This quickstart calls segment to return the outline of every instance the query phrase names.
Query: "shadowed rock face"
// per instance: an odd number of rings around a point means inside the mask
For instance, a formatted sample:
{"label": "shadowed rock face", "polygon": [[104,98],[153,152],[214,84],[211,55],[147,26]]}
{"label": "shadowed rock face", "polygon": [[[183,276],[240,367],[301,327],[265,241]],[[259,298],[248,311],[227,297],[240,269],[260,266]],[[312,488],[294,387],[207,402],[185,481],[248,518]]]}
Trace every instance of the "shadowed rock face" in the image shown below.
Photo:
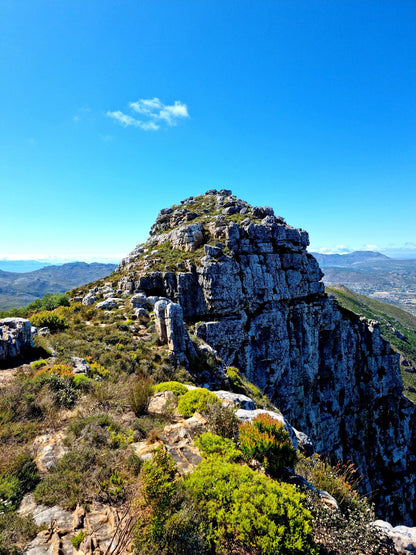
{"label": "shadowed rock face", "polygon": [[4,362],[10,359],[16,358],[21,356],[33,346],[31,327],[29,320],[21,318],[5,318],[0,320],[0,361]]}
{"label": "shadowed rock face", "polygon": [[[291,228],[269,208],[255,208],[225,192],[211,191],[208,195],[187,199],[179,209],[161,212],[146,244],[137,247],[119,268],[124,274],[118,286],[130,292],[138,291],[167,297],[182,307],[185,322],[196,324],[196,333],[217,351],[226,364],[236,366],[268,395],[292,425],[310,435],[317,451],[323,455],[330,454],[334,460],[353,460],[363,477],[362,488],[365,493],[372,493],[379,515],[392,521],[409,524],[414,520],[415,476],[415,412],[414,405],[403,397],[398,357],[381,337],[377,323],[368,321],[340,308],[325,295],[321,279],[323,275],[314,257],[307,253],[308,235],[302,230]],[[164,271],[162,250],[167,241],[180,256],[175,271]],[[195,228],[204,244],[195,248]],[[181,255],[185,252],[192,252],[192,259]]]}

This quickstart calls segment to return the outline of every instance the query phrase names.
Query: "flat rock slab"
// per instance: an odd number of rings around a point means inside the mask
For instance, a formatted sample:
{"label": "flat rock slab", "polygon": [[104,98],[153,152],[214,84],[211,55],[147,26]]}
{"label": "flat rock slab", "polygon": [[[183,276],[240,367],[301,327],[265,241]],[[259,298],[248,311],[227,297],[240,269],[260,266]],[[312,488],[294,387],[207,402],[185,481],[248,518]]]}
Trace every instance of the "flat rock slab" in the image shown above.
{"label": "flat rock slab", "polygon": [[71,529],[73,525],[73,516],[71,512],[65,510],[58,506],[49,507],[44,505],[37,505],[32,494],[27,494],[23,499],[17,512],[19,515],[24,516],[33,515],[33,519],[36,525],[49,524],[54,520],[59,528],[66,529]]}
{"label": "flat rock slab", "polygon": [[56,433],[39,436],[33,441],[32,448],[34,455],[34,459],[40,473],[45,474],[60,460],[67,451],[63,444],[63,440],[65,436],[65,432],[61,431]]}

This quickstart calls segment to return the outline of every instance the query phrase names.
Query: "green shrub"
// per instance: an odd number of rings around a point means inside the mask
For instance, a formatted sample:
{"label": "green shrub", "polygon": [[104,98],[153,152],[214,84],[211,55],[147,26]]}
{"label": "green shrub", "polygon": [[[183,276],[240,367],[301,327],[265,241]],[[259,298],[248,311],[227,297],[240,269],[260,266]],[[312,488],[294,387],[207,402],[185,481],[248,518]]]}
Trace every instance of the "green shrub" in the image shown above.
{"label": "green shrub", "polygon": [[85,428],[90,425],[93,424],[102,428],[103,429],[107,429],[111,427],[114,431],[119,431],[120,428],[109,415],[104,413],[102,414],[92,415],[85,417],[79,417],[72,420],[67,428],[67,432],[68,436],[73,435],[76,439],[80,437],[83,433]]}
{"label": "green shrub", "polygon": [[370,555],[380,555],[397,554],[392,541],[378,528],[369,524],[376,519],[372,508],[367,501],[360,509],[349,511],[345,513],[331,508],[324,504],[318,495],[313,492],[307,492],[307,497],[305,505],[312,515],[315,541],[321,555]]}
{"label": "green shrub", "polygon": [[27,312],[37,312],[46,310],[51,311],[61,306],[70,306],[69,298],[67,294],[52,293],[48,293],[42,299],[37,299],[31,303],[27,307]]}
{"label": "green shrub", "polygon": [[351,511],[356,509],[361,510],[362,505],[368,502],[358,492],[358,487],[361,479],[355,466],[350,461],[346,464],[339,462],[335,465],[331,465],[328,459],[322,460],[318,454],[314,454],[310,457],[305,457],[301,458],[296,466],[296,472],[301,475],[316,487],[317,489],[326,491],[335,498],[343,512]]}
{"label": "green shrub", "polygon": [[46,327],[52,332],[60,331],[66,329],[68,326],[68,321],[64,318],[52,312],[46,311],[41,311],[31,316],[30,319],[31,324],[39,328]]}
{"label": "green shrub", "polygon": [[132,410],[136,416],[140,416],[145,413],[146,413],[152,393],[152,381],[148,378],[144,378],[135,383],[130,393],[129,398],[130,405]]}
{"label": "green shrub", "polygon": [[223,461],[230,462],[237,460],[242,454],[236,447],[232,440],[208,432],[201,434],[201,436],[195,440],[195,444],[201,452],[202,456],[205,458],[209,458],[212,456],[220,457]]}
{"label": "green shrub", "polygon": [[185,481],[202,514],[208,530],[208,537],[213,553],[261,553],[271,555],[303,555],[316,553],[313,538],[311,515],[302,505],[304,497],[295,487],[288,484],[281,484],[244,466],[233,463],[226,463],[218,459],[203,461]]}
{"label": "green shrub", "polygon": [[250,382],[241,374],[237,368],[233,367],[227,367],[226,372],[230,385],[231,390],[235,393],[242,393],[252,398],[257,408],[262,408],[268,410],[276,410],[266,395],[263,394],[259,388]]}
{"label": "green shrub", "polygon": [[155,393],[160,392],[171,391],[177,396],[179,396],[184,394],[188,392],[188,388],[186,386],[179,382],[174,381],[171,381],[167,382],[163,382],[158,384],[153,387],[153,390]]}
{"label": "green shrub", "polygon": [[74,376],[73,381],[74,385],[79,389],[84,391],[88,391],[90,389],[94,386],[94,384],[93,380],[82,374],[78,374]]}
{"label": "green shrub", "polygon": [[13,458],[9,463],[7,472],[0,474],[0,513],[11,511],[15,509],[21,501],[24,495],[35,487],[40,480],[36,465],[30,455],[26,453],[21,453]]}
{"label": "green shrub", "polygon": [[73,546],[77,549],[79,548],[84,539],[88,536],[88,532],[86,531],[81,531],[70,539]]}
{"label": "green shrub", "polygon": [[138,553],[150,555],[197,555],[210,552],[206,543],[203,528],[203,524],[193,502],[186,498],[186,492],[183,488],[183,483],[176,478],[176,470],[174,461],[163,447],[154,451],[152,459],[143,464],[141,475],[142,486],[141,491],[141,497],[138,502],[139,510],[139,516],[134,532],[134,542]]}
{"label": "green shrub", "polygon": [[124,499],[125,493],[125,481],[116,469],[111,475],[108,481],[101,482],[101,487],[108,496],[112,501],[120,501]]}
{"label": "green shrub", "polygon": [[228,378],[232,392],[237,393],[241,393],[246,394],[246,389],[243,382],[238,369],[230,366],[226,370],[226,374]]}
{"label": "green shrub", "polygon": [[34,538],[41,528],[34,523],[32,517],[22,517],[14,512],[8,512],[0,515],[0,555],[20,555],[22,554],[27,543]]}
{"label": "green shrub", "polygon": [[43,367],[47,365],[47,362],[44,360],[37,360],[39,361],[35,361],[31,364],[31,368],[35,371],[36,371]]}
{"label": "green shrub", "polygon": [[65,454],[51,470],[49,474],[38,485],[34,491],[35,501],[48,505],[59,505],[66,509],[74,509],[78,503],[83,504],[89,503],[98,497],[102,490],[101,484],[109,480],[115,469],[117,459],[114,451],[102,448],[96,449],[88,446],[84,446],[79,449]]}
{"label": "green shrub", "polygon": [[35,396],[34,404],[40,408],[42,412],[54,407],[59,407],[72,408],[77,400],[79,394],[79,390],[74,383],[73,377],[65,377],[57,373],[46,373],[39,374],[31,381],[32,391]]}
{"label": "green shrub", "polygon": [[234,440],[238,439],[239,424],[240,422],[235,414],[237,408],[219,404],[209,405],[203,414],[207,420],[207,427],[210,432],[217,435]]}
{"label": "green shrub", "polygon": [[97,362],[93,361],[90,357],[86,357],[86,361],[88,362],[89,366],[89,373],[90,377],[95,378],[102,378],[104,379],[109,377],[109,371]]}
{"label": "green shrub", "polygon": [[19,481],[16,476],[4,475],[0,477],[0,514],[6,512],[13,510],[16,506],[18,502],[19,492]]}
{"label": "green shrub", "polygon": [[141,474],[142,484],[141,492],[145,505],[152,508],[153,512],[161,518],[171,504],[176,488],[175,482],[176,470],[175,462],[165,448],[161,447],[153,452],[151,460],[144,463]]}
{"label": "green shrub", "polygon": [[186,418],[193,416],[194,412],[197,411],[201,413],[205,412],[209,405],[221,404],[221,402],[216,395],[204,388],[199,388],[197,389],[187,391],[180,399],[178,405],[178,410],[180,414]]}
{"label": "green shrub", "polygon": [[261,414],[252,421],[240,425],[239,430],[239,434],[240,447],[246,460],[255,459],[263,464],[267,472],[273,477],[278,477],[283,467],[293,468],[297,460],[297,453],[290,440],[289,434],[285,429],[283,424],[267,414]]}

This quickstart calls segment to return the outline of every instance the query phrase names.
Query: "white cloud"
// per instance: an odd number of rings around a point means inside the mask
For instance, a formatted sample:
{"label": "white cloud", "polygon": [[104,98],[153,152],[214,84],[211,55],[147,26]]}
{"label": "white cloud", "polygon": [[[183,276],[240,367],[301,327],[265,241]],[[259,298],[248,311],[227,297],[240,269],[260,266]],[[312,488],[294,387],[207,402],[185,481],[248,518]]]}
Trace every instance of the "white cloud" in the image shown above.
{"label": "white cloud", "polygon": [[106,115],[114,120],[121,125],[125,127],[131,126],[140,128],[144,130],[158,130],[163,122],[168,126],[176,126],[179,119],[190,118],[186,104],[177,100],[171,105],[167,105],[162,103],[158,97],[151,99],[140,99],[137,101],[129,103],[129,108],[136,114],[141,114],[141,119],[132,116],[119,111],[108,111]]}

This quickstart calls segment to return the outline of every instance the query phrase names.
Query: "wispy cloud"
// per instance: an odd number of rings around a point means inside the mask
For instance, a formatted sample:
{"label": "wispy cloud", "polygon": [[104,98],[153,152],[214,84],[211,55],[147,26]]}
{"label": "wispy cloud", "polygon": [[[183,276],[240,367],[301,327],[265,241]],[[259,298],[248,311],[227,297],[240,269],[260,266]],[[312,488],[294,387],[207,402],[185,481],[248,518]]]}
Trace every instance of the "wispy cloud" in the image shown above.
{"label": "wispy cloud", "polygon": [[78,123],[84,119],[84,117],[87,113],[91,112],[91,109],[87,106],[83,106],[85,107],[78,108],[76,113],[73,117],[72,119],[74,123]]}
{"label": "wispy cloud", "polygon": [[[147,131],[155,131],[161,128],[162,125],[173,126],[177,125],[179,120],[189,118],[187,105],[177,100],[171,105],[164,104],[156,97],[152,99],[140,99],[137,101],[128,103],[130,110],[135,116],[127,114],[121,111],[109,111],[105,114],[123,127],[133,127],[140,128]],[[136,114],[140,115],[138,118]]]}

